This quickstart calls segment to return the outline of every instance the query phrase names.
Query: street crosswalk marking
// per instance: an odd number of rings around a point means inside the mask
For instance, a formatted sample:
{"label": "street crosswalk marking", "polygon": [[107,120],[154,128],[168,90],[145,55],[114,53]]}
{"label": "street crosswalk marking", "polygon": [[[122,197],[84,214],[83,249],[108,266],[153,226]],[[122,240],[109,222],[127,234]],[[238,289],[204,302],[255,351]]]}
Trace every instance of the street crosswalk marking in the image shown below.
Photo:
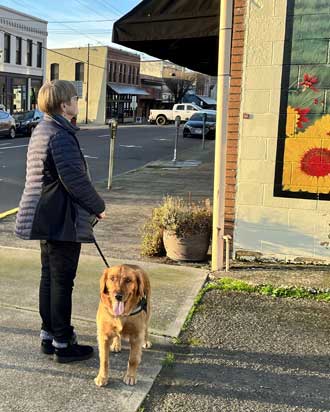
{"label": "street crosswalk marking", "polygon": [[120,147],[131,148],[143,148],[143,146],[129,145],[120,145]]}
{"label": "street crosswalk marking", "polygon": [[88,155],[84,155],[85,158],[94,159],[98,159],[98,157],[96,157]]}
{"label": "street crosswalk marking", "polygon": [[23,145],[11,146],[4,147],[1,147],[0,149],[3,150],[11,149],[16,148],[26,147],[29,145],[27,144]]}

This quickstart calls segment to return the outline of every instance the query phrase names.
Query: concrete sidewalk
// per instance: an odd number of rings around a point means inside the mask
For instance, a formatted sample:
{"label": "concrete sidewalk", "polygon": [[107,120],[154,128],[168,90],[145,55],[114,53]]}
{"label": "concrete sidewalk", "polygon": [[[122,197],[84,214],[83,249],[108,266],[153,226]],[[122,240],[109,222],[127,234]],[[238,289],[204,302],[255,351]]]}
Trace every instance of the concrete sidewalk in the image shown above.
{"label": "concrete sidewalk", "polygon": [[[212,162],[214,142],[207,142],[208,149],[203,152],[195,148],[180,154],[180,161],[197,160],[197,166],[180,164],[173,168],[169,164],[156,163],[115,178],[112,191],[108,192],[104,183],[99,183],[98,188],[107,203],[107,218],[96,226],[96,234],[98,241],[110,264],[134,262],[142,266],[150,275],[152,288],[152,302],[151,339],[154,344],[150,350],[144,351],[141,365],[138,372],[138,384],[134,387],[127,387],[121,380],[127,364],[128,351],[126,346],[120,355],[110,355],[111,373],[109,385],[105,388],[97,389],[93,381],[98,369],[98,354],[86,362],[68,365],[55,364],[50,358],[39,353],[39,341],[38,332],[40,325],[38,310],[38,288],[40,268],[39,243],[18,240],[13,233],[15,217],[10,216],[0,221],[0,325],[1,342],[0,353],[0,412],[71,411],[96,411],[135,412],[151,387],[158,373],[169,346],[170,338],[177,336],[198,292],[204,283],[207,276],[206,270],[189,267],[153,263],[140,257],[140,230],[146,219],[166,194],[185,196],[191,193],[193,199],[208,197],[212,195],[213,166]],[[94,245],[84,245],[74,291],[73,319],[80,341],[97,347],[95,318],[99,297],[99,281],[104,265]]]}

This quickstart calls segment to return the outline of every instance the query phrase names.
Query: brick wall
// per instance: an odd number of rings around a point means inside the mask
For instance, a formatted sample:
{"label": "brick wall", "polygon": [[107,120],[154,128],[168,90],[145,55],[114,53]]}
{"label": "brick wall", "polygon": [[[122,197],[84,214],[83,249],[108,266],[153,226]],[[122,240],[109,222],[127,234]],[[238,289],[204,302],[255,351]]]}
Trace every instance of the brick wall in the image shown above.
{"label": "brick wall", "polygon": [[233,236],[235,213],[236,179],[238,152],[239,131],[241,99],[241,92],[243,68],[244,46],[245,22],[244,24],[247,0],[234,0],[233,23],[232,45],[231,62],[231,78],[229,96],[228,118],[227,129],[227,148],[226,171],[225,209],[225,233]]}

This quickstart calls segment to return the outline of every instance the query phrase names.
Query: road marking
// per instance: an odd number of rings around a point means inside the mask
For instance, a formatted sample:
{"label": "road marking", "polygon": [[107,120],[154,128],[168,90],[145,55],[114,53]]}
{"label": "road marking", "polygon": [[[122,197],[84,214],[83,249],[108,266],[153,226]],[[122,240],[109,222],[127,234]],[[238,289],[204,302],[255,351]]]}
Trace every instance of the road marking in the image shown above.
{"label": "road marking", "polygon": [[103,135],[97,136],[98,138],[105,137],[109,137],[109,134],[107,134]]}
{"label": "road marking", "polygon": [[4,146],[9,144],[7,142],[5,143],[0,143],[0,146]]}
{"label": "road marking", "polygon": [[173,139],[163,138],[156,138],[152,140],[157,141],[169,141]]}
{"label": "road marking", "polygon": [[10,146],[5,147],[1,147],[1,150],[11,149],[16,148],[27,147],[28,145],[27,143],[26,145]]}
{"label": "road marking", "polygon": [[0,220],[10,215],[14,214],[18,212],[18,208],[13,208],[15,209],[11,209],[6,211],[2,213],[0,213]]}
{"label": "road marking", "polygon": [[98,159],[98,157],[91,156],[87,155],[84,155],[85,158],[96,159]]}
{"label": "road marking", "polygon": [[129,145],[120,145],[120,147],[131,148],[143,148],[143,146]]}

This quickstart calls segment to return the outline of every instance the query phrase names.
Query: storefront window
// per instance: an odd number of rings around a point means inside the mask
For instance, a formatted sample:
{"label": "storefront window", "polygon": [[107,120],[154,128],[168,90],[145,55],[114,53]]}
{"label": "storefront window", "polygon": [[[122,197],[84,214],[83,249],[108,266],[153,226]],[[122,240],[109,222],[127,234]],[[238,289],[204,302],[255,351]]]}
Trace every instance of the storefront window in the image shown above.
{"label": "storefront window", "polygon": [[6,83],[5,78],[4,76],[0,76],[0,108],[4,109],[5,110],[7,109],[6,104]]}
{"label": "storefront window", "polygon": [[42,81],[40,80],[36,80],[32,79],[31,81],[30,98],[30,109],[36,109],[37,107],[37,99],[39,91],[42,85]]}
{"label": "storefront window", "polygon": [[18,112],[26,110],[27,106],[27,80],[24,78],[14,78],[13,81],[13,112]]}

